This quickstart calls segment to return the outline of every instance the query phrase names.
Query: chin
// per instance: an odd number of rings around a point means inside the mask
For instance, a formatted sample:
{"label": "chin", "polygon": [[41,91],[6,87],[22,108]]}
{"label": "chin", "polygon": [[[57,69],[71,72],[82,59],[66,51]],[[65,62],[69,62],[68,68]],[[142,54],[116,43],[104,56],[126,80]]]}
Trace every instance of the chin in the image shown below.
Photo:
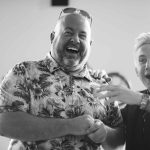
{"label": "chin", "polygon": [[67,65],[66,70],[73,72],[78,71],[83,69],[84,68],[80,65],[75,66],[71,65],[73,66],[68,66]]}
{"label": "chin", "polygon": [[80,61],[70,60],[65,60],[62,64],[68,68],[73,68],[80,65],[79,62]]}
{"label": "chin", "polygon": [[69,71],[74,71],[78,70],[78,67],[74,66],[68,66],[65,68]]}

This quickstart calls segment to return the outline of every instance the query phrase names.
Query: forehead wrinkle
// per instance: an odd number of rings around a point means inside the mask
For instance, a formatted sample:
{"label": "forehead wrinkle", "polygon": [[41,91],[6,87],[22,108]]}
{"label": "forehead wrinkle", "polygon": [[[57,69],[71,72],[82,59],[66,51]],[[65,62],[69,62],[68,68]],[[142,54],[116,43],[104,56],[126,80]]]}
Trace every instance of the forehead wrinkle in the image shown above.
{"label": "forehead wrinkle", "polygon": [[[83,22],[83,23],[86,22],[84,21],[85,19],[89,25],[90,28],[91,28],[88,18],[84,16],[81,15],[81,14],[74,14],[73,12],[72,14],[68,14],[60,17],[60,18],[58,19],[57,24],[58,22],[65,22],[69,18],[69,19],[72,19],[73,17],[80,16],[80,19],[79,20],[80,20],[80,22]],[[73,16],[73,17],[70,17],[70,16]],[[69,17],[70,17],[70,18]]]}
{"label": "forehead wrinkle", "polygon": [[[79,26],[74,26],[68,23],[65,22],[69,22],[66,17],[65,15],[65,17],[63,16],[62,18],[57,21],[56,25],[54,30],[55,32],[61,29],[69,29],[73,31],[79,28],[77,27]],[[91,28],[87,19],[84,17],[85,19],[86,20],[80,19],[78,23],[82,25],[83,25],[83,27],[81,31],[79,32],[82,33],[87,34],[85,33],[90,32],[91,35]],[[68,18],[71,19],[73,18]],[[66,25],[67,23],[67,27]]]}

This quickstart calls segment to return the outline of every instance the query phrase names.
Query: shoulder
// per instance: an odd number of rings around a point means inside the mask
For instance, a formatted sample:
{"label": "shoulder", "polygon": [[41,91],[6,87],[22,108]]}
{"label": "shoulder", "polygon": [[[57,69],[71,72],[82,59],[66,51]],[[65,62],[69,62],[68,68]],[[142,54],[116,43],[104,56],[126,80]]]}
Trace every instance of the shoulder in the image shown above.
{"label": "shoulder", "polygon": [[98,70],[90,69],[89,71],[90,77],[91,75],[92,80],[98,82],[102,84],[103,83],[107,83],[111,80],[108,76],[108,75],[105,70]]}
{"label": "shoulder", "polygon": [[3,84],[7,82],[13,82],[19,80],[23,80],[24,78],[25,77],[26,77],[34,73],[38,71],[36,71],[38,67],[37,67],[39,63],[41,60],[39,61],[24,61],[16,64],[7,72],[2,81]]}
{"label": "shoulder", "polygon": [[25,75],[26,72],[34,72],[34,71],[39,69],[40,67],[39,68],[40,64],[43,64],[44,62],[44,58],[43,60],[33,61],[24,61],[15,65],[10,71],[11,72],[14,74],[21,75]]}

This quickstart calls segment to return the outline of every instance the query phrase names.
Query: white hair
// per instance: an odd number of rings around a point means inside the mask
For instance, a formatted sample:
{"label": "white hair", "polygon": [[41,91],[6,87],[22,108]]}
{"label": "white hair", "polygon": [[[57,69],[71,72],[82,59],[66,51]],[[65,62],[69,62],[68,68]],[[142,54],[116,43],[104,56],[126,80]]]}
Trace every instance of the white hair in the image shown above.
{"label": "white hair", "polygon": [[139,34],[137,38],[135,39],[134,48],[133,54],[134,58],[134,63],[136,67],[137,64],[135,56],[135,53],[139,48],[145,44],[150,44],[150,32],[145,32],[140,34]]}
{"label": "white hair", "polygon": [[135,40],[135,45],[134,46],[136,51],[139,47],[140,47],[145,44],[150,44],[150,32],[146,32],[148,33],[143,33],[139,34],[139,35]]}

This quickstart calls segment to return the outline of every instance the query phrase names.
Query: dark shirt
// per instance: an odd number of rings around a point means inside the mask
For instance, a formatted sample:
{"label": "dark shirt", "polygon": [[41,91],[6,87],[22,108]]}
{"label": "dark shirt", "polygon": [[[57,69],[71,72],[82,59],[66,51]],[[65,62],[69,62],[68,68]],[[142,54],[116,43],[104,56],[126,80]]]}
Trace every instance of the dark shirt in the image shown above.
{"label": "dark shirt", "polygon": [[[123,109],[122,110],[122,114],[125,126],[125,130],[126,144],[126,150],[150,150],[150,113],[146,111],[140,109],[139,106],[135,105],[128,105]],[[147,93],[147,90],[143,90],[145,91],[140,91],[143,93]]]}

